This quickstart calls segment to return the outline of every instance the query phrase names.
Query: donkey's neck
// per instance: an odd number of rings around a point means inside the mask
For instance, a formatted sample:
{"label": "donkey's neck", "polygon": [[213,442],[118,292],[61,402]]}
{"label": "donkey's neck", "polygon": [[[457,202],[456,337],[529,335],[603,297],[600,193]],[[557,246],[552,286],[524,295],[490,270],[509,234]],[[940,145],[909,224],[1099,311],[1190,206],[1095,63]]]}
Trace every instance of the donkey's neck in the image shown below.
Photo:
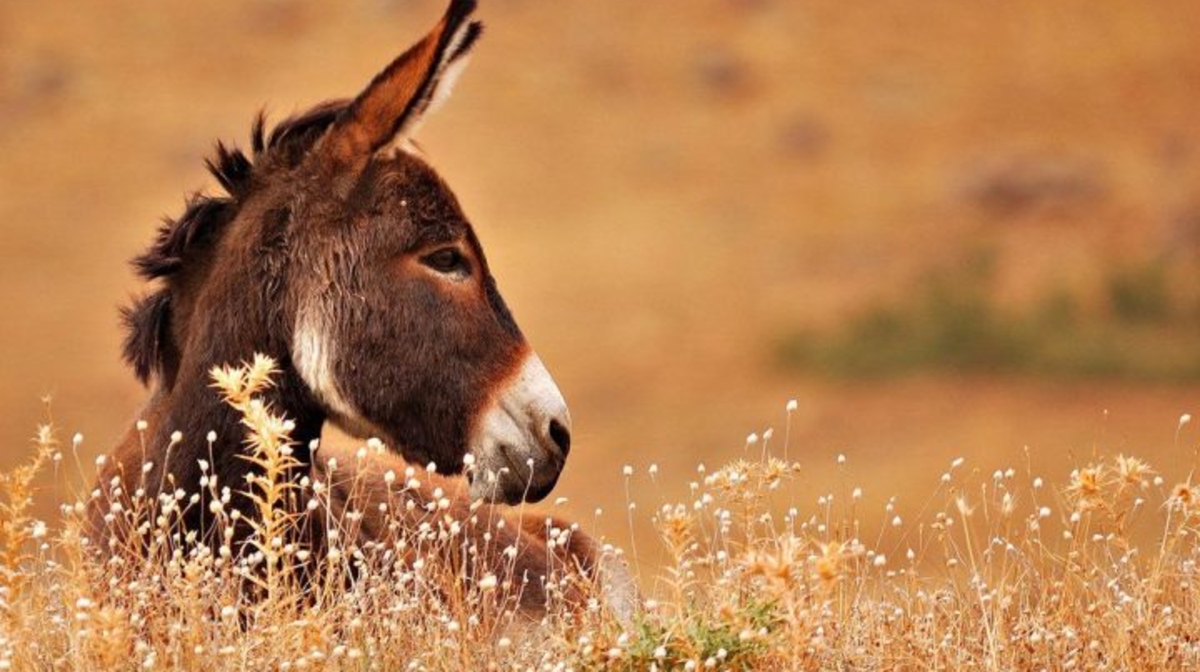
{"label": "donkey's neck", "polygon": [[[164,489],[182,489],[189,494],[198,491],[201,475],[200,459],[210,464],[208,473],[217,475],[219,487],[230,488],[236,508],[249,508],[238,493],[246,489],[246,479],[256,468],[251,461],[244,459],[247,430],[239,413],[223,401],[217,391],[210,386],[206,368],[195,367],[195,372],[183,371],[170,389],[157,389],[143,410],[141,418],[146,424],[145,429],[135,433],[126,441],[125,452],[129,457],[131,449],[143,451],[145,462],[151,462],[149,483],[163,483]],[[289,363],[282,366],[282,374],[276,377],[276,384],[257,395],[275,411],[296,423],[290,437],[295,442],[293,456],[301,463],[300,472],[307,472],[311,464],[310,443],[319,438],[322,426],[326,418]],[[198,515],[207,515],[207,511],[199,511]]]}

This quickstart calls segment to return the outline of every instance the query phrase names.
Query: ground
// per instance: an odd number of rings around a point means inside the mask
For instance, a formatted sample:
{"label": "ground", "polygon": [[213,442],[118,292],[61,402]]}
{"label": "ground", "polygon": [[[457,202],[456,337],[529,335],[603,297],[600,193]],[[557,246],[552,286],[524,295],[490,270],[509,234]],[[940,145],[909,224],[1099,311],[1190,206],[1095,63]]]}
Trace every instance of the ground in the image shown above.
{"label": "ground", "polygon": [[[1025,0],[979,7],[946,0],[848,5],[830,0],[706,0],[684,3],[545,3],[509,0],[485,3],[486,36],[450,104],[424,127],[420,140],[475,222],[505,296],[571,403],[577,445],[558,491],[574,516],[606,508],[598,527],[613,536],[625,536],[622,464],[632,464],[638,480],[655,461],[666,489],[681,488],[696,462],[720,463],[741,453],[745,435],[772,425],[780,448],[786,400],[798,399],[788,451],[805,465],[804,486],[818,492],[836,475],[835,454],[845,453],[873,501],[926,484],[957,455],[982,469],[1031,463],[1060,478],[1080,455],[1130,450],[1180,478],[1194,464],[1195,431],[1175,432],[1179,415],[1192,409],[1200,384],[926,373],[895,380],[837,381],[781,364],[773,354],[780,335],[799,327],[833,325],[870,299],[899,295],[928,268],[960,260],[982,246],[997,255],[997,282],[1006,301],[1030,301],[1050,285],[1091,293],[1112,265],[1170,258],[1174,290],[1195,296],[1194,263],[1200,252],[1200,93],[1195,4]],[[351,94],[433,22],[441,7],[435,0],[361,0],[336,6],[309,1],[86,3],[51,1],[0,5],[0,306],[7,319],[0,335],[0,469],[22,458],[49,393],[58,425],[84,434],[87,455],[103,452],[134,416],[144,394],[120,360],[117,306],[141,289],[124,262],[149,241],[159,216],[178,212],[188,191],[214,188],[200,162],[217,138],[245,143],[252,114],[264,106],[275,120],[323,99]],[[649,509],[659,496],[643,488],[635,499]]]}

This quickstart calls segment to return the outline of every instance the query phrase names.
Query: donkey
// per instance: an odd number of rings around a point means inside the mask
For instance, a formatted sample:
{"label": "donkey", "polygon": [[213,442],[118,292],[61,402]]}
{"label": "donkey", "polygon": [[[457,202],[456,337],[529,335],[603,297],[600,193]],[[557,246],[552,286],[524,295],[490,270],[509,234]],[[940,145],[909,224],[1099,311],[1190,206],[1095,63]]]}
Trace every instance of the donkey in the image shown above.
{"label": "donkey", "polygon": [[[116,544],[102,522],[113,497],[112,478],[147,471],[143,483],[196,484],[207,472],[238,491],[257,467],[238,455],[244,450],[240,417],[210,389],[210,369],[263,353],[278,361],[279,376],[265,400],[292,420],[298,475],[330,483],[334,509],[354,506],[368,517],[361,524],[366,535],[385,533],[373,506],[353,503],[328,472],[313,450],[327,421],[360,438],[380,438],[390,449],[394,470],[433,463],[442,476],[426,482],[421,496],[441,487],[461,514],[484,507],[482,518],[512,518],[491,547],[517,547],[513,575],[542,576],[553,554],[591,576],[607,572],[610,603],[627,610],[626,571],[585,534],[576,530],[566,543],[547,541],[547,527],[572,528],[568,523],[534,515],[519,521],[506,505],[542,500],[553,489],[571,449],[571,421],[563,396],[518,327],[500,295],[479,241],[454,195],[411,141],[421,121],[446,99],[481,34],[482,24],[471,20],[475,0],[454,0],[434,30],[385,67],[356,98],[323,103],[266,131],[263,115],[253,124],[250,154],[219,143],[207,165],[225,194],[193,197],[180,218],[164,223],[154,244],[133,262],[140,275],[161,285],[125,310],[125,358],[151,393],[138,422],[114,449],[100,478],[105,495],[93,498],[91,530],[99,547]],[[535,614],[545,602],[535,580],[521,593],[520,610]],[[211,513],[203,506],[187,510],[187,529],[211,529]],[[251,517],[254,510],[246,496],[235,492],[231,505]],[[313,527],[312,545],[326,543],[319,524]],[[354,459],[342,459],[342,468],[354,468]],[[388,466],[374,464],[372,477]]]}

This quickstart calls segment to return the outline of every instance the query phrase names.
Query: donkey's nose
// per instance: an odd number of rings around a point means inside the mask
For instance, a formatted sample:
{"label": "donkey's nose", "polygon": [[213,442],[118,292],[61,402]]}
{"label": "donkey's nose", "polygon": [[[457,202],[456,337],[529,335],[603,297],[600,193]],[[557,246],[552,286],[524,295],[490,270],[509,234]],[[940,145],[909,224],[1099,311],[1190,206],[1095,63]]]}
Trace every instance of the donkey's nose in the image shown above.
{"label": "donkey's nose", "polygon": [[571,437],[569,428],[557,419],[551,419],[549,425],[549,435],[554,443],[559,449],[563,458],[566,458],[570,451],[571,443]]}

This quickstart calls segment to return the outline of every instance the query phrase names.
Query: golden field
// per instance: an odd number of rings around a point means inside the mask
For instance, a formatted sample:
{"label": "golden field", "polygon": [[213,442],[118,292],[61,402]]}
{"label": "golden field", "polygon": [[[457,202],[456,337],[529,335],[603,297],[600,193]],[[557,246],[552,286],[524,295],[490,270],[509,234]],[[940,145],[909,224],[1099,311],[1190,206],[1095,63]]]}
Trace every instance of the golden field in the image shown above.
{"label": "golden field", "polygon": [[[651,515],[664,559],[644,579],[635,605],[620,596],[620,572],[585,576],[554,548],[571,543],[576,528],[546,519],[546,557],[556,559],[530,577],[515,545],[498,548],[492,533],[514,518],[487,508],[453,509],[424,470],[406,469],[402,478],[369,465],[392,465],[379,442],[343,455],[349,463],[321,472],[331,479],[349,467],[350,507],[335,515],[323,477],[292,479],[291,424],[259,397],[270,386],[275,362],[258,356],[250,364],[213,370],[214,391],[241,414],[247,435],[245,455],[262,469],[244,484],[256,512],[252,521],[227,508],[229,490],[202,460],[198,491],[170,490],[147,499],[146,469],[113,478],[114,487],[130,487],[130,497],[109,500],[100,536],[82,521],[89,492],[69,495],[53,528],[33,517],[32,487],[41,472],[78,461],[77,442],[64,446],[48,426],[39,431],[35,457],[0,480],[0,669],[101,671],[138,669],[277,670],[832,670],[1193,669],[1200,664],[1196,596],[1200,495],[1189,481],[1170,487],[1154,466],[1127,454],[1088,463],[1057,483],[1014,468],[982,475],[961,457],[948,464],[917,515],[906,520],[890,496],[882,523],[866,522],[864,492],[847,481],[854,470],[838,455],[841,479],[811,505],[797,503],[791,482],[802,466],[772,457],[768,451],[712,469],[699,468],[686,499],[663,503]],[[304,542],[303,500],[327,529],[328,543],[317,549]],[[212,511],[212,527],[202,532],[181,523],[195,506]],[[381,537],[358,526],[376,507],[385,524]],[[538,593],[537,613],[516,610],[528,589]],[[103,561],[90,551],[103,537],[109,539]],[[638,545],[630,539],[625,556],[637,563]],[[233,540],[248,525],[243,546]]]}
{"label": "golden field", "polygon": [[[807,329],[834,330],[875,301],[903,303],[931,270],[958,266],[986,252],[997,306],[1020,312],[1065,291],[1087,321],[1106,315],[1105,286],[1114,271],[1151,266],[1169,295],[1172,318],[1108,347],[1188,351],[1200,288],[1195,281],[1200,249],[1200,50],[1193,37],[1198,11],[1192,2],[1015,2],[979,7],[943,0],[850,6],[831,1],[707,0],[686,3],[493,1],[480,10],[489,32],[450,104],[422,130],[421,142],[471,214],[506,298],[571,403],[578,447],[559,487],[564,511],[589,521],[616,541],[627,539],[625,464],[640,511],[633,533],[651,566],[664,556],[648,517],[660,502],[684,498],[697,462],[718,466],[744,456],[746,434],[785,430],[784,402],[796,398],[788,449],[802,467],[794,491],[809,506],[839,478],[836,454],[846,455],[864,492],[863,519],[879,526],[889,497],[904,517],[917,518],[945,466],[961,455],[980,476],[1015,466],[1059,484],[1098,455],[1137,454],[1175,480],[1185,480],[1195,463],[1196,429],[1177,425],[1200,391],[1195,375],[1040,374],[1038,369],[920,367],[897,376],[845,376],[779,357],[780,343]],[[350,95],[441,11],[437,1],[364,0],[337,6],[313,2],[52,2],[0,4],[0,308],[7,319],[0,335],[0,470],[25,461],[48,394],[56,426],[84,434],[84,458],[103,452],[133,418],[144,394],[118,359],[117,306],[140,289],[124,262],[148,243],[159,216],[178,212],[188,191],[213,187],[200,162],[217,138],[245,143],[251,117],[264,105],[275,120],[326,98]],[[53,515],[54,497],[39,497],[39,517]]]}

